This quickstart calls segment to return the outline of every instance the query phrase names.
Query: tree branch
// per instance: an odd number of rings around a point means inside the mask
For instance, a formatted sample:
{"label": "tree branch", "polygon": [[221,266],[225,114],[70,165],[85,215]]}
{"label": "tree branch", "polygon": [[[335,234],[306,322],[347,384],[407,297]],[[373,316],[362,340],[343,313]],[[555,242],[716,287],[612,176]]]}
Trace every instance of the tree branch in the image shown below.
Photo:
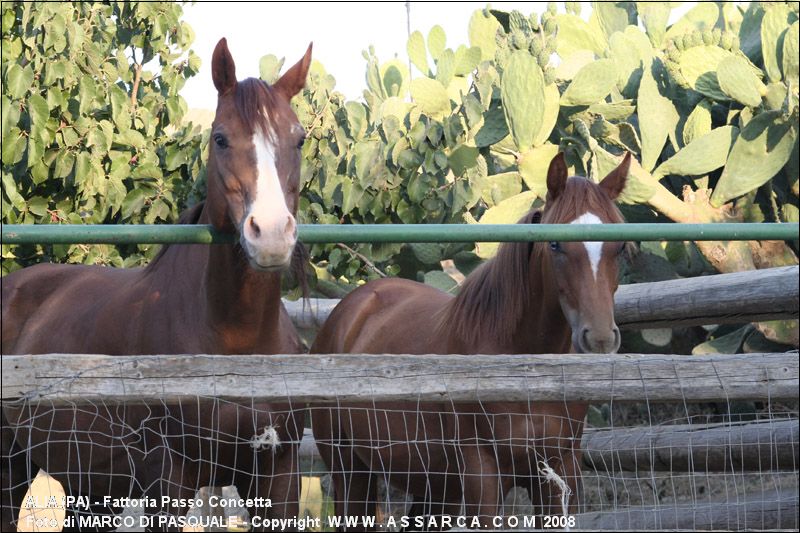
{"label": "tree branch", "polygon": [[346,245],[342,243],[336,243],[336,246],[343,249],[349,253],[354,257],[359,259],[371,270],[380,276],[384,278],[388,277],[386,274],[376,267],[374,263],[367,258],[367,257]]}
{"label": "tree branch", "polygon": [[131,94],[131,105],[133,110],[135,110],[137,103],[137,95],[140,82],[141,78],[142,68],[141,64],[136,63],[135,70],[135,76]]}

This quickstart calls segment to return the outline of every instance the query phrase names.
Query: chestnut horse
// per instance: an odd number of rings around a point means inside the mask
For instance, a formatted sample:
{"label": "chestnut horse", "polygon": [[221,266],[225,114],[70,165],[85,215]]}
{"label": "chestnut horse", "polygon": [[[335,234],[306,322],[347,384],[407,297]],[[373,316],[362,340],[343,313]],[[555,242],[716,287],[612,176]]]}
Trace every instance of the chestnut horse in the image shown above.
{"label": "chestnut horse", "polygon": [[[182,216],[182,222],[210,224],[222,232],[238,235],[237,245],[168,245],[145,269],[119,269],[97,266],[41,264],[7,275],[2,286],[2,354],[73,353],[123,355],[154,354],[240,354],[301,353],[302,345],[281,300],[281,275],[292,263],[302,269],[306,257],[302,246],[296,244],[301,145],[306,134],[290,106],[290,99],[304,87],[311,59],[311,49],[272,86],[253,78],[238,82],[225,38],[219,41],[212,56],[212,77],[219,97],[211,134],[207,170],[207,200]],[[104,497],[193,498],[201,486],[236,485],[241,496],[271,498],[273,507],[250,507],[251,516],[292,517],[298,513],[299,479],[297,451],[305,416],[286,405],[257,402],[242,404],[189,398],[178,405],[97,405],[75,408],[4,405],[2,437],[2,530],[9,531],[31,478],[40,467],[62,483],[68,495],[88,495],[95,501]],[[179,514],[188,509],[167,507],[148,511]]]}
{"label": "chestnut horse", "polygon": [[[462,404],[405,402],[349,403],[332,407],[315,406],[311,414],[315,441],[332,474],[337,515],[376,515],[376,475],[382,475],[387,483],[415,496],[411,515],[460,515],[462,502],[469,520],[479,520],[482,527],[493,527],[492,517],[501,515],[503,497],[514,485],[526,488],[539,514],[562,514],[562,491],[539,473],[547,464],[575,492],[579,483],[580,443],[587,405],[563,402]],[[365,284],[343,299],[321,329],[312,348],[312,353],[509,354],[583,352],[614,353],[620,346],[620,336],[613,317],[613,296],[618,285],[617,256],[625,244],[620,242],[572,242],[528,243],[503,243],[496,256],[467,277],[456,298],[426,285],[404,279],[382,279]],[[544,212],[531,212],[518,223],[620,223],[624,221],[614,202],[626,183],[630,155],[598,185],[582,177],[568,177],[563,154],[558,154],[549,166],[547,178],[548,195]]]}

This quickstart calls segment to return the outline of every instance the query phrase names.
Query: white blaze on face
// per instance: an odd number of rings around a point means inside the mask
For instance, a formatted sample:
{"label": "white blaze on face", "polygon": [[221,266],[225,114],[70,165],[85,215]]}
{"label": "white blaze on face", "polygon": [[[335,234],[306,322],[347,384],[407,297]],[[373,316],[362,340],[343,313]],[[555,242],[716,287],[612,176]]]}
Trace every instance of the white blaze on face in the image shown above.
{"label": "white blaze on face", "polygon": [[[597,279],[597,274],[602,254],[602,250],[603,242],[597,241],[584,241],[584,245],[587,251],[589,261],[595,280]],[[571,222],[571,224],[600,224],[604,223],[595,215],[587,212]]]}
{"label": "white blaze on face", "polygon": [[256,156],[257,176],[255,196],[245,217],[243,232],[249,255],[258,266],[268,267],[285,265],[289,261],[296,239],[296,223],[286,204],[284,193],[279,180],[275,159],[275,150],[273,144],[261,130],[257,129],[252,138]]}
{"label": "white blaze on face", "polygon": [[290,214],[286,205],[284,196],[279,179],[275,161],[274,148],[271,142],[260,129],[253,136],[253,143],[256,152],[257,170],[257,185],[256,194],[249,213],[259,220],[267,220],[271,218],[276,218],[280,215],[288,216]]}

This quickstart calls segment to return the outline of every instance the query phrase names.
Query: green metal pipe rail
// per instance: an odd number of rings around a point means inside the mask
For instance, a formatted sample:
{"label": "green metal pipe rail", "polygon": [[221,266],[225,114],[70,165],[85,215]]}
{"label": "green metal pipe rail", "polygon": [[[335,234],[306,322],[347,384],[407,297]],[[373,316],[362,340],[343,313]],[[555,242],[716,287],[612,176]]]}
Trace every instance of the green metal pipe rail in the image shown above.
{"label": "green metal pipe rail", "polygon": [[[459,224],[303,225],[299,225],[299,239],[305,243],[368,243],[439,242],[572,241],[718,241],[741,240],[798,240],[800,231],[799,223],[717,223],[713,224],[628,223],[624,224]],[[0,225],[1,244],[194,244],[233,243],[236,236],[220,232],[208,225]]]}

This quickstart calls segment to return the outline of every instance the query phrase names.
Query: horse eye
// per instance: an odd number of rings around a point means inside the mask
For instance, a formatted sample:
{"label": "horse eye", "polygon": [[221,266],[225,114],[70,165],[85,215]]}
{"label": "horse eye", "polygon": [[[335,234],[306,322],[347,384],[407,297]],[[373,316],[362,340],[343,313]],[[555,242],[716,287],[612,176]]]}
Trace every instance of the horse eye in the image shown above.
{"label": "horse eye", "polygon": [[217,133],[213,135],[213,137],[214,141],[217,146],[221,148],[227,148],[228,144],[227,140],[224,135],[220,134],[221,133]]}
{"label": "horse eye", "polygon": [[561,247],[559,242],[555,241],[550,241],[549,244],[550,249],[555,252],[561,251]]}
{"label": "horse eye", "polygon": [[297,147],[298,150],[302,148],[304,144],[306,138],[305,135],[304,136],[300,138],[298,142]]}
{"label": "horse eye", "polygon": [[620,256],[622,255],[626,248],[625,243],[621,243],[617,251],[617,255]]}

